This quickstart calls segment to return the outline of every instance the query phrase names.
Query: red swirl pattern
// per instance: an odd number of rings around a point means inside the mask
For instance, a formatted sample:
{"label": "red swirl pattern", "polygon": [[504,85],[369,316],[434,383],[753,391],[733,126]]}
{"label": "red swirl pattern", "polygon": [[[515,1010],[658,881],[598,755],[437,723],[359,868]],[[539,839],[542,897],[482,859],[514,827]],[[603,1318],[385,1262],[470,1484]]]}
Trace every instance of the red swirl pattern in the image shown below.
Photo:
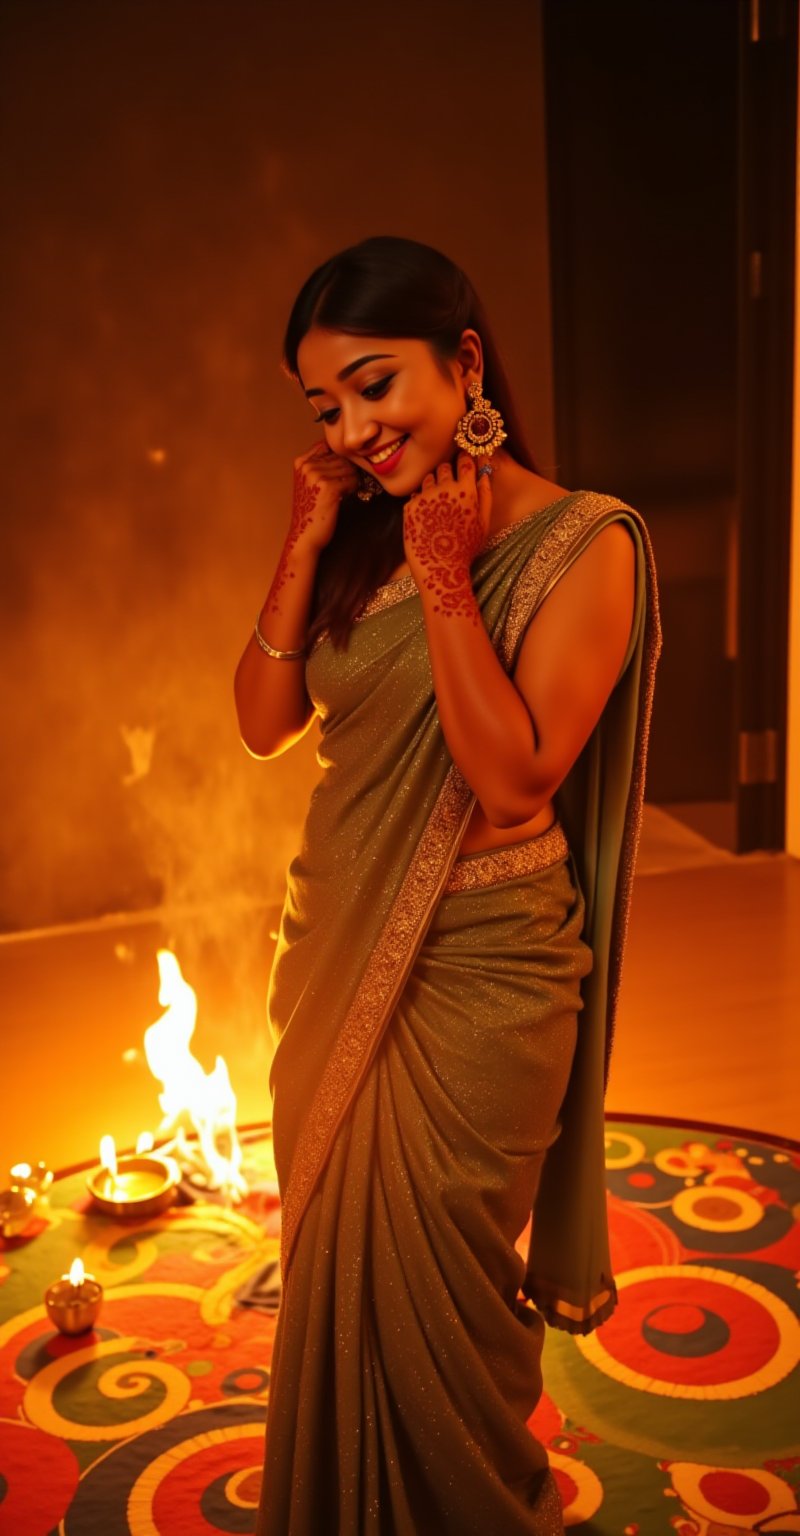
{"label": "red swirl pattern", "polygon": [[319,493],[320,485],[308,485],[300,468],[295,467],[293,475],[293,503],[290,527],[270,589],[266,604],[267,611],[272,614],[280,614],[279,594],[288,581],[295,578],[295,572],[289,569],[290,556],[299,539],[312,522],[314,509]]}
{"label": "red swirl pattern", "polygon": [[480,611],[473,591],[469,568],[483,544],[484,533],[477,507],[470,505],[466,490],[439,486],[434,493],[420,493],[405,509],[404,534],[409,562],[418,584],[435,598],[432,611],[470,619],[476,626],[480,621]]}
{"label": "red swirl pattern", "polygon": [[[271,1140],[267,1129],[245,1142],[246,1202],[237,1212],[201,1203],[173,1208],[139,1227],[114,1223],[88,1206],[82,1172],[55,1180],[45,1230],[0,1242],[5,1277],[0,1278],[0,1536],[72,1536],[255,1532],[277,1319],[275,1307],[280,1217]],[[619,1310],[585,1338],[549,1330],[546,1389],[528,1423],[547,1450],[569,1530],[584,1525],[615,1532],[786,1531],[798,1528],[797,1457],[786,1428],[794,1422],[800,1340],[794,1299],[800,1260],[800,1149],[743,1132],[607,1118],[604,1129],[613,1265],[620,1291]],[[55,1333],[42,1302],[44,1284],[77,1254],[105,1281],[103,1309],[94,1332],[71,1340]],[[514,1244],[523,1262],[530,1242],[531,1220]]]}

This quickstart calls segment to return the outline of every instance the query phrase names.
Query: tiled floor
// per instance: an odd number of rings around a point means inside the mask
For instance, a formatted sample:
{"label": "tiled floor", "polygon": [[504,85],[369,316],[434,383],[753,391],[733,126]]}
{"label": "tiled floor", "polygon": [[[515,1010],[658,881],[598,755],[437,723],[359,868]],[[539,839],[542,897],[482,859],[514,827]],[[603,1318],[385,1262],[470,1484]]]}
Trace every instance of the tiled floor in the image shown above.
{"label": "tiled floor", "polygon": [[710,843],[657,808],[647,806],[635,882],[615,1044],[606,1107],[610,1112],[642,1112],[716,1122],[800,1139],[800,861],[784,854],[758,853],[736,856]]}
{"label": "tiled floor", "polygon": [[[670,1114],[800,1138],[800,946],[800,861],[781,854],[733,855],[711,844],[655,806],[646,806],[606,1108],[611,1112]],[[0,995],[3,999],[3,1090],[0,1124],[0,1166],[41,1156],[57,1167],[90,1157],[108,1130],[122,1148],[159,1123],[158,1086],[141,1051],[143,1032],[160,1014],[155,949],[171,940],[156,916],[0,939]],[[226,1057],[237,1098],[240,1125],[266,1119],[270,1113],[267,1081],[271,1052],[263,1010],[276,912],[242,911],[243,952],[260,956],[243,981],[243,957],[210,952],[187,978],[198,990],[199,1016],[192,1049],[208,1071],[218,1052]]]}

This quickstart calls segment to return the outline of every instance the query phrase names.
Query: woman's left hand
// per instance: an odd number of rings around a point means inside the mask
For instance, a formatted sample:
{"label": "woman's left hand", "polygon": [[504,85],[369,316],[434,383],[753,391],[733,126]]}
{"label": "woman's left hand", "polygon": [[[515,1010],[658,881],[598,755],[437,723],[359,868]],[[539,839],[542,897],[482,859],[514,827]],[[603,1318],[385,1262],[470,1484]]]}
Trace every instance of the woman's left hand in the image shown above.
{"label": "woman's left hand", "polygon": [[405,503],[403,530],[406,558],[418,587],[427,591],[434,599],[434,611],[471,613],[474,606],[469,567],[484,546],[488,533],[492,507],[491,476],[485,475],[477,480],[477,469],[489,460],[484,456],[478,461],[462,450],[458,456],[455,476],[448,461],[424,477],[419,491]]}

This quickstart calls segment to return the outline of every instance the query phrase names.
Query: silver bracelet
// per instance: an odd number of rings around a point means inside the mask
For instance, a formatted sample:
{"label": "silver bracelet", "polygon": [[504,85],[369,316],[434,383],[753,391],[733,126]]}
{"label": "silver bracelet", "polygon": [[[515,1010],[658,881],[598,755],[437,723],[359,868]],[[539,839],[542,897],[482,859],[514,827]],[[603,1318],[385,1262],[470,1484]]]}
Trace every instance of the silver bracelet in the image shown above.
{"label": "silver bracelet", "polygon": [[305,658],[306,654],[305,647],[294,650],[282,650],[272,647],[264,638],[260,631],[257,617],[255,624],[254,632],[259,645],[265,653],[277,659],[285,660]]}

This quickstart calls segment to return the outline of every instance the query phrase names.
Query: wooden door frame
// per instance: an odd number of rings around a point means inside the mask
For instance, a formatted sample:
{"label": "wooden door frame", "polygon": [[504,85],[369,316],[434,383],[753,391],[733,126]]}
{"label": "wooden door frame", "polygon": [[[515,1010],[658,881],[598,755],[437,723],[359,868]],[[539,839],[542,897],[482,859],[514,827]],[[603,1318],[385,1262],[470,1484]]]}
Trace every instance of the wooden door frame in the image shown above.
{"label": "wooden door frame", "polygon": [[740,7],[738,282],[738,433],[739,543],[737,567],[738,661],[736,672],[736,738],[733,744],[737,852],[785,847],[786,751],[792,489],[794,346],[798,11],[795,0],[742,0]]}

